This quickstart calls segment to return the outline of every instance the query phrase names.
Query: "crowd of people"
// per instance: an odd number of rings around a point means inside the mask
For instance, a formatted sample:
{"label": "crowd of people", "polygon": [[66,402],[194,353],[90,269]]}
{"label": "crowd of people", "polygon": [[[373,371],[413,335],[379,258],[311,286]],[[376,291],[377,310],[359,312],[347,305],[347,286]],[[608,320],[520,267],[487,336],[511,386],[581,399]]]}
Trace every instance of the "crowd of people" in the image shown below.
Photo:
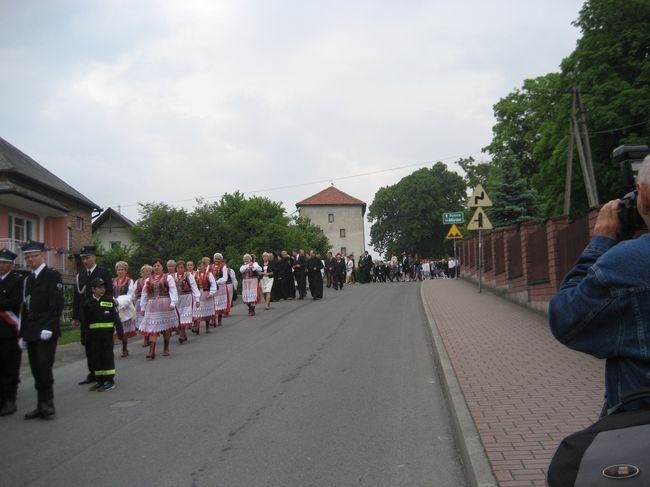
{"label": "crowd of people", "polygon": [[[128,262],[117,262],[113,273],[97,265],[96,247],[86,246],[79,250],[83,270],[75,278],[71,326],[80,329],[80,339],[86,355],[88,374],[79,384],[91,384],[90,390],[101,392],[115,388],[115,362],[113,349],[116,338],[121,342],[121,357],[129,357],[129,339],[141,334],[148,361],[156,359],[158,341],[162,336],[163,356],[169,356],[172,336],[183,346],[190,334],[210,333],[228,317],[235,301],[241,298],[250,316],[255,316],[258,304],[271,310],[271,303],[283,300],[306,299],[308,290],[313,300],[323,299],[323,285],[341,291],[345,284],[393,281],[411,281],[431,277],[455,277],[456,260],[424,261],[403,254],[399,260],[394,255],[389,262],[375,262],[366,250],[355,267],[354,257],[330,252],[323,258],[314,251],[264,252],[259,260],[255,255],[245,254],[240,265],[230,265],[221,253],[195,261],[156,259],[140,268],[138,277],[131,278]],[[26,263],[33,273],[26,278],[12,269],[16,255],[5,248],[0,251],[0,392],[0,417],[16,412],[15,404],[22,350],[27,350],[38,398],[36,409],[25,415],[26,419],[39,418],[48,419],[54,415],[52,369],[63,308],[63,287],[60,273],[44,265],[44,243],[29,242],[22,248]],[[18,317],[22,313],[22,327]]]}

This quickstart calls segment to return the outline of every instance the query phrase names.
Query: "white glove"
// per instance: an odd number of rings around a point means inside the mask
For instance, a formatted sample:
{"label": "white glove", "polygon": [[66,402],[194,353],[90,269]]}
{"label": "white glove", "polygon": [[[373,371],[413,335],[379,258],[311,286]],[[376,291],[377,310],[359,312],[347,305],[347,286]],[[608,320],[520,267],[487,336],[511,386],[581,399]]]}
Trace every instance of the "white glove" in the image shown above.
{"label": "white glove", "polygon": [[40,339],[44,341],[45,341],[49,340],[52,336],[53,335],[52,331],[48,330],[42,330],[40,335]]}
{"label": "white glove", "polygon": [[19,338],[18,343],[18,345],[21,350],[25,350],[26,348],[26,344],[23,338]]}

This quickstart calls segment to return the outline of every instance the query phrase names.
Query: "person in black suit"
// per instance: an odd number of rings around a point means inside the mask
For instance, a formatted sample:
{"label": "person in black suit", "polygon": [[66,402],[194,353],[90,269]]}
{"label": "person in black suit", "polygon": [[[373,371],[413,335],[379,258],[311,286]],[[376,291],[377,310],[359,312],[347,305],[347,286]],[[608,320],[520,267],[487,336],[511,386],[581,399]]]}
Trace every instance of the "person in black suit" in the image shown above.
{"label": "person in black suit", "polygon": [[16,399],[22,351],[19,345],[19,329],[18,318],[22,302],[23,276],[19,273],[13,270],[13,262],[18,255],[3,247],[0,251],[0,416],[7,416],[16,412]]}
{"label": "person in black suit", "polygon": [[323,262],[313,249],[310,253],[310,256],[307,262],[308,268],[308,275],[310,290],[313,300],[322,299],[323,295],[323,277],[321,271],[323,268]]}
{"label": "person in black suit", "polygon": [[294,249],[294,262],[293,269],[295,278],[297,282],[297,287],[300,301],[305,298],[307,292],[306,287],[306,272],[307,260],[304,249],[301,249],[298,251]]}
{"label": "person in black suit", "polygon": [[86,246],[81,248],[79,254],[83,264],[84,268],[83,272],[78,273],[75,279],[75,290],[73,298],[72,319],[72,327],[75,328],[81,325],[81,343],[85,349],[87,361],[87,365],[89,373],[86,378],[79,382],[80,385],[96,383],[97,379],[93,372],[96,368],[93,361],[89,340],[87,340],[88,332],[87,328],[80,321],[80,311],[83,304],[86,300],[92,297],[92,290],[89,284],[93,279],[100,278],[106,283],[106,297],[113,297],[113,280],[111,274],[105,269],[96,265],[96,247],[92,246]]}
{"label": "person in black suit", "polygon": [[33,272],[24,280],[23,301],[23,310],[20,333],[22,342],[26,343],[30,367],[34,378],[38,398],[36,409],[26,414],[24,419],[32,419],[36,418],[49,419],[55,414],[53,399],[53,388],[54,380],[52,371],[58,338],[60,334],[60,319],[64,305],[64,300],[62,279],[59,272],[45,265],[44,258],[44,243],[30,241],[23,246],[23,254],[27,265]]}
{"label": "person in black suit", "polygon": [[342,290],[346,279],[346,264],[342,257],[341,253],[337,253],[335,257],[334,267],[333,272],[332,278],[333,286],[334,290]]}
{"label": "person in black suit", "polygon": [[331,288],[333,280],[334,274],[335,263],[335,259],[333,256],[331,251],[328,251],[324,260],[324,264],[326,281],[327,288]]}

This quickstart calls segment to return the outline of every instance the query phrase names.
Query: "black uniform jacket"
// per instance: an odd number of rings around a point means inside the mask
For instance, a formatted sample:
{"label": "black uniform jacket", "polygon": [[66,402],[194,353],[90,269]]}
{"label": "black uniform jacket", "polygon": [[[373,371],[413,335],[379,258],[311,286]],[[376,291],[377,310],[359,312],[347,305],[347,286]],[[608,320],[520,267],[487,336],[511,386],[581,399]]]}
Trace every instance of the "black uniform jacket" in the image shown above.
{"label": "black uniform jacket", "polygon": [[[22,301],[23,285],[23,275],[13,270],[11,270],[4,279],[0,280],[0,310],[7,312],[11,312],[17,317],[19,314]],[[12,338],[17,340],[18,336],[17,327],[0,312],[0,339]]]}
{"label": "black uniform jacket", "polygon": [[[86,299],[83,304],[80,311],[80,318],[82,326],[82,330],[85,330],[87,334],[91,324],[112,324],[111,333],[114,328],[119,338],[123,337],[123,327],[118,312],[117,308],[112,297],[105,295],[98,300],[93,297]],[[101,329],[106,329],[102,327]]]}
{"label": "black uniform jacket", "polygon": [[41,271],[36,278],[32,275],[28,276],[24,281],[24,299],[21,326],[21,336],[26,341],[38,341],[42,330],[51,330],[54,337],[60,336],[60,319],[64,304],[64,300],[62,280],[60,273],[54,269],[46,266]]}
{"label": "black uniform jacket", "polygon": [[74,320],[80,320],[80,308],[86,300],[92,297],[92,290],[89,284],[94,278],[102,278],[106,284],[106,290],[105,297],[111,297],[114,295],[113,290],[113,281],[112,277],[108,271],[102,267],[96,266],[90,276],[88,276],[86,269],[77,274],[75,281],[75,290],[73,299],[72,318]]}

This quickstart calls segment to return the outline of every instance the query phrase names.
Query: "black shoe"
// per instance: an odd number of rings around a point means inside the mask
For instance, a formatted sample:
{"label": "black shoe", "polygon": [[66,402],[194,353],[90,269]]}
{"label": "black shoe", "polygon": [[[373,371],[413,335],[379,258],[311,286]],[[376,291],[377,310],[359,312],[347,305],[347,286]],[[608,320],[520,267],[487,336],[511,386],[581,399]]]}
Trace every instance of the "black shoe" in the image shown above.
{"label": "black shoe", "polygon": [[39,407],[37,407],[37,408],[24,415],[24,419],[27,420],[38,418],[41,416],[41,412]]}
{"label": "black shoe", "polygon": [[25,413],[24,419],[29,420],[37,418],[46,419],[50,419],[55,413],[55,409],[52,401],[44,402],[39,404],[37,408],[26,414]]}
{"label": "black shoe", "polygon": [[94,383],[89,389],[89,391],[96,391],[100,389],[105,384],[98,382]]}
{"label": "black shoe", "polygon": [[96,382],[96,379],[91,377],[87,377],[87,378],[79,382],[78,381],[78,385],[83,385],[90,384]]}
{"label": "black shoe", "polygon": [[16,412],[17,410],[16,404],[15,401],[6,401],[0,410],[0,416],[7,416],[12,414]]}

